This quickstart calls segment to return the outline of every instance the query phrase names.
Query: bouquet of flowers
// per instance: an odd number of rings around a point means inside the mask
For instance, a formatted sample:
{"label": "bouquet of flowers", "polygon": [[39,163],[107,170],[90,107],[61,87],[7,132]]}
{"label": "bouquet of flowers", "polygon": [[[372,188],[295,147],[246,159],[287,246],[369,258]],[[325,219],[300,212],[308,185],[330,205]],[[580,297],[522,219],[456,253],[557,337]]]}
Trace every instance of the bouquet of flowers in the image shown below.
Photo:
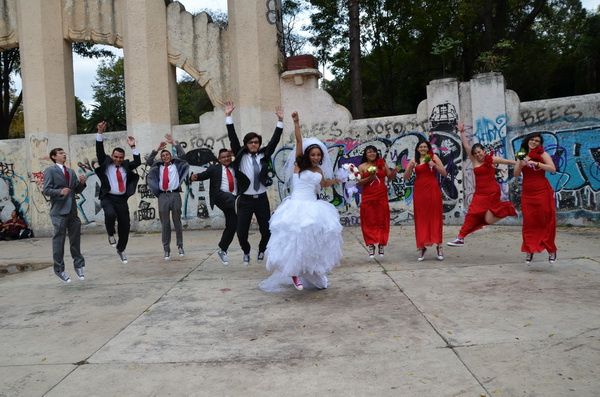
{"label": "bouquet of flowers", "polygon": [[429,164],[430,169],[433,169],[434,164],[432,162],[434,154],[433,154],[432,150],[430,150],[423,156],[423,160],[424,162]]}
{"label": "bouquet of flowers", "polygon": [[351,163],[346,163],[341,166],[336,172],[336,178],[344,184],[345,182],[344,197],[347,202],[352,196],[358,192],[357,184],[361,179],[361,175],[359,171],[358,167]]}
{"label": "bouquet of flowers", "polygon": [[524,160],[527,155],[527,154],[524,148],[520,148],[520,149],[516,154],[516,159],[520,160]]}
{"label": "bouquet of flowers", "polygon": [[367,169],[367,171],[371,174],[375,174],[377,171],[377,167],[375,166],[369,166]]}

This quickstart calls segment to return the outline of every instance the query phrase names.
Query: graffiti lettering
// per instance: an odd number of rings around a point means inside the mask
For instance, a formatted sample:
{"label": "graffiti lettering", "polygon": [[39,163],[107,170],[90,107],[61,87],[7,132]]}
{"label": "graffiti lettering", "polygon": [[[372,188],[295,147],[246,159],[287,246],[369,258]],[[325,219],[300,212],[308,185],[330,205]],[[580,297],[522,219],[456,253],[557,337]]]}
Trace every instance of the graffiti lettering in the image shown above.
{"label": "graffiti lettering", "polygon": [[340,219],[340,223],[344,226],[355,226],[360,225],[360,217],[358,216],[341,216]]}
{"label": "graffiti lettering", "polygon": [[155,198],[155,196],[146,184],[141,184],[137,186],[137,190],[140,195],[141,200],[142,199],[151,198]]}
{"label": "graffiti lettering", "polygon": [[137,214],[138,221],[155,219],[155,209],[150,207],[150,203],[143,200],[141,200],[138,207]]}
{"label": "graffiti lettering", "polygon": [[1,176],[10,177],[14,176],[14,165],[15,164],[11,163],[0,162],[0,174]]}
{"label": "graffiti lettering", "polygon": [[581,118],[583,114],[582,112],[578,110],[575,104],[564,106],[559,106],[548,109],[544,108],[536,110],[526,110],[521,112],[521,119],[524,124],[527,127],[547,122],[553,122],[561,120],[569,122],[574,122]]}

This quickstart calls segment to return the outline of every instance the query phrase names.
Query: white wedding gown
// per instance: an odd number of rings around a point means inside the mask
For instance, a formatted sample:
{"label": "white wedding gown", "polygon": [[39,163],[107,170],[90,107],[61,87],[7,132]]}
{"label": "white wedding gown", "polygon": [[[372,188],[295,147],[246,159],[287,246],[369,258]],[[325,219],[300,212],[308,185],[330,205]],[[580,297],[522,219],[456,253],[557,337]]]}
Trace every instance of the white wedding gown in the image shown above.
{"label": "white wedding gown", "polygon": [[273,274],[258,285],[262,290],[270,292],[285,290],[292,285],[291,276],[299,276],[305,288],[327,288],[328,284],[327,275],[333,267],[339,264],[342,256],[342,228],[339,218],[339,213],[333,205],[317,198],[321,188],[320,184],[322,177],[321,173],[305,170],[299,174],[294,173],[292,177],[292,194],[281,202],[270,219],[270,227],[271,235],[266,252],[267,259],[266,266]]}

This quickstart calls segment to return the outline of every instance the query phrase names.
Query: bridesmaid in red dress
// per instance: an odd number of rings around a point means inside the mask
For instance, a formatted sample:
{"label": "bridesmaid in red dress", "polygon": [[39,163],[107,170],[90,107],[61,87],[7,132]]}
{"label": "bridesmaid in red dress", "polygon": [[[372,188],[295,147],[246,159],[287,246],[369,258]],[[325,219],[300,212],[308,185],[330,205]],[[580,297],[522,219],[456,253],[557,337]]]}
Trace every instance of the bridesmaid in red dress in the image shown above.
{"label": "bridesmaid in red dress", "polygon": [[397,170],[388,168],[384,159],[380,157],[378,150],[375,146],[369,145],[364,149],[359,170],[361,174],[361,179],[357,184],[362,187],[362,191],[360,207],[360,222],[365,244],[368,248],[369,257],[373,258],[375,254],[375,245],[378,245],[378,250],[379,256],[384,257],[384,248],[388,242],[390,226],[390,213],[386,177],[389,180],[395,178]]}
{"label": "bridesmaid in red dress", "polygon": [[517,162],[514,172],[515,177],[523,174],[521,201],[523,222],[522,232],[523,240],[521,251],[526,253],[526,263],[531,263],[534,254],[546,250],[549,254],[549,263],[555,263],[557,256],[557,248],[555,244],[556,230],[556,212],[554,192],[545,175],[546,171],[554,173],[556,169],[553,161],[549,154],[544,151],[543,144],[543,137],[538,133],[534,133],[525,138],[519,151],[525,154],[524,159]]}
{"label": "bridesmaid in red dress", "polygon": [[431,144],[427,141],[420,141],[415,148],[415,157],[410,161],[404,174],[404,179],[408,181],[414,169],[415,177],[413,197],[415,232],[417,248],[420,254],[417,260],[422,261],[428,246],[436,244],[437,248],[437,260],[444,260],[442,247],[443,221],[443,211],[441,191],[438,182],[437,175],[447,176],[447,172],[438,156],[433,154]]}
{"label": "bridesmaid in red dress", "polygon": [[463,246],[465,237],[487,225],[491,225],[508,216],[517,216],[516,210],[510,201],[501,201],[500,188],[495,177],[495,165],[500,164],[515,165],[516,161],[506,159],[488,154],[486,154],[482,145],[477,143],[471,147],[465,135],[464,125],[460,124],[459,129],[463,145],[473,165],[473,171],[475,175],[475,191],[463,224],[456,239],[447,243],[450,246]]}

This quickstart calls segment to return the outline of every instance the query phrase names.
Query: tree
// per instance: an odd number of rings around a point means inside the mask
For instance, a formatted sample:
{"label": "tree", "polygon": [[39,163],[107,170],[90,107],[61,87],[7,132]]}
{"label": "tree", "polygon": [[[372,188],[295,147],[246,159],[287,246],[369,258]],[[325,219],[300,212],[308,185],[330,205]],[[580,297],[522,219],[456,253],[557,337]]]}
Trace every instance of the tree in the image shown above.
{"label": "tree", "polygon": [[77,133],[82,134],[87,132],[86,130],[89,122],[88,118],[89,116],[89,112],[85,106],[82,100],[76,96],[75,99],[75,109],[76,113]]}
{"label": "tree", "polygon": [[347,0],[347,5],[349,12],[349,33],[350,59],[351,93],[352,113],[355,118],[363,118],[364,116],[363,96],[361,72],[361,53],[360,30],[360,17],[359,0]]}
{"label": "tree", "polygon": [[[360,0],[361,72],[365,117],[376,117],[414,112],[420,101],[426,97],[425,88],[429,81],[450,75],[464,81],[470,79],[476,72],[494,70],[503,72],[508,87],[518,92],[522,100],[572,95],[599,91],[598,22],[584,11],[579,0],[479,0],[473,1],[459,0],[451,2],[439,0],[422,1]],[[348,40],[349,20],[347,2],[339,0],[309,0],[315,11],[311,16],[310,39],[320,60],[330,66],[334,79],[323,84],[337,102],[350,108],[353,96],[351,85],[350,48]]]}
{"label": "tree", "polygon": [[287,58],[288,57],[302,54],[307,43],[307,38],[300,34],[300,30],[298,17],[302,15],[308,11],[308,6],[305,0],[284,0],[282,3],[282,18],[280,27],[283,40],[283,52]]}
{"label": "tree", "polygon": [[[23,123],[22,90],[17,93],[13,93],[12,80],[11,76],[15,74],[20,74],[21,70],[20,55],[18,48],[12,48],[1,52],[0,57],[0,86],[1,90],[0,97],[0,139],[6,139],[10,137],[19,136],[22,128],[11,127],[12,122]],[[73,43],[72,47],[74,52],[85,57],[93,58],[104,57],[113,57],[112,53],[102,49],[95,48],[93,43]]]}
{"label": "tree", "polygon": [[178,103],[178,108],[179,124],[189,124],[198,123],[199,118],[202,114],[213,110],[214,108],[206,92],[193,78],[186,76],[177,83]]}
{"label": "tree", "polygon": [[11,73],[20,73],[20,56],[18,48],[13,48],[3,51],[0,55],[0,85],[2,91],[0,97],[0,139],[8,139],[10,128],[16,113],[22,108],[22,91],[15,96],[11,84]]}
{"label": "tree", "polygon": [[106,61],[102,61],[97,70],[96,79],[96,83],[92,85],[94,92],[93,96],[95,103],[92,108],[86,129],[85,132],[94,132],[97,124],[104,120],[108,123],[107,131],[121,131],[127,129],[126,118],[125,86],[124,75],[124,63],[123,58],[118,58],[114,61],[110,60]]}

